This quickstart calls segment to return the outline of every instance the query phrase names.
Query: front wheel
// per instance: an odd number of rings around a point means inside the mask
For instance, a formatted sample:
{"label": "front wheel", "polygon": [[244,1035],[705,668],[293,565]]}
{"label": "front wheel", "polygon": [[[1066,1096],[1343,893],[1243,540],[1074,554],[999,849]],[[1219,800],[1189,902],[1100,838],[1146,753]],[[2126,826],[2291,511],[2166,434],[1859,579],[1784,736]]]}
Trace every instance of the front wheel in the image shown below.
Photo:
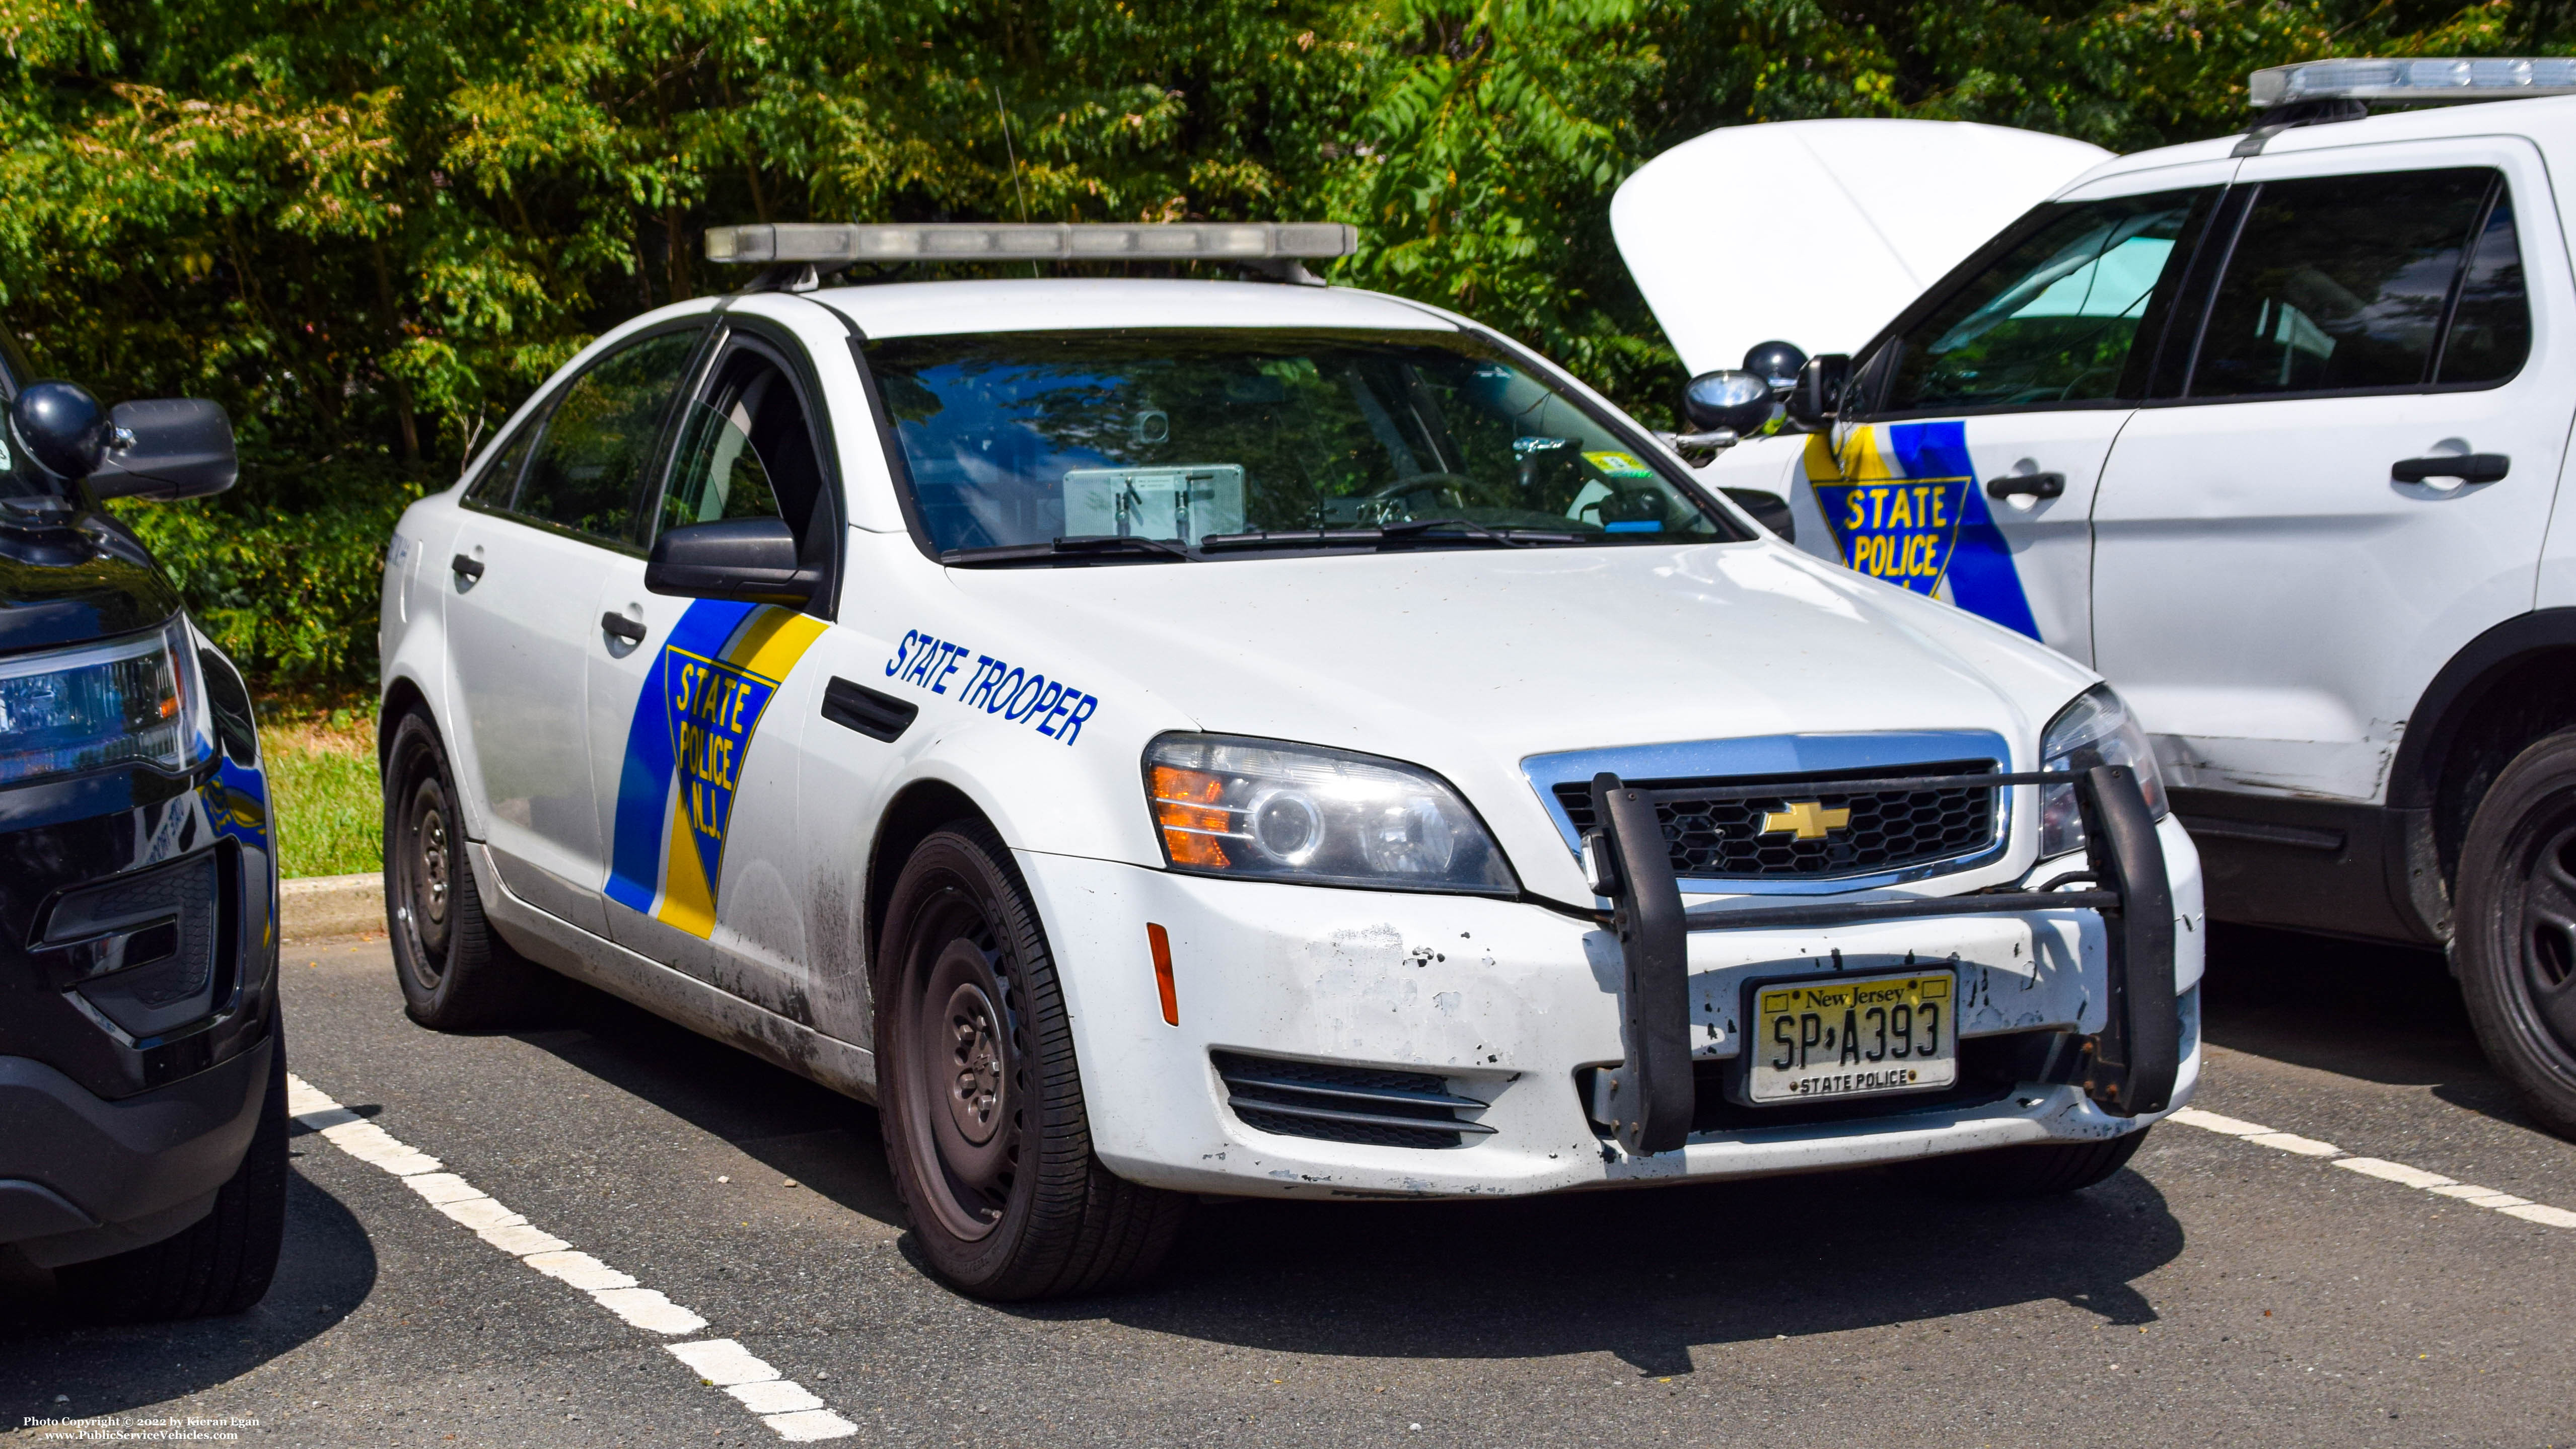
{"label": "front wheel", "polygon": [[2489,1060],[2511,1082],[2534,1117],[2557,1134],[2576,1138],[2576,730],[2547,737],[2524,750],[2496,778],[2472,817],[2459,860],[2453,958],[2472,1024]]}
{"label": "front wheel", "polygon": [[1123,1181],[1093,1156],[1070,1028],[1042,925],[1002,842],[981,822],[959,822],[928,837],[915,849],[891,891],[873,977],[881,1121],[892,1172],[923,1253],[938,1276],[969,1295],[992,1300],[1030,1299],[1112,1289],[1150,1275],[1177,1235],[1187,1199]]}

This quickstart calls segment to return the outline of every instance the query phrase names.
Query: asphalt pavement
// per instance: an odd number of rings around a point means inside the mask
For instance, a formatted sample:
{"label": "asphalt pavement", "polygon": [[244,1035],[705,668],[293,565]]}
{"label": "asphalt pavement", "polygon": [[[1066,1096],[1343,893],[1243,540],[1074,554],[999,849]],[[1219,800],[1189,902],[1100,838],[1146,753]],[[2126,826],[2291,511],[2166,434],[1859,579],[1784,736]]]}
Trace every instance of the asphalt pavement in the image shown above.
{"label": "asphalt pavement", "polygon": [[2570,1445],[2576,1433],[2576,1147],[2533,1129],[2480,1058],[2439,957],[2241,931],[2214,940],[2200,1125],[2161,1125],[2127,1171],[2083,1195],[2032,1204],[1960,1205],[1880,1172],[1475,1203],[1235,1203],[1199,1209],[1171,1268],[1147,1290],[1081,1302],[992,1307],[957,1297],[923,1274],[888,1183],[872,1111],[599,995],[578,991],[547,1030],[440,1036],[404,1019],[382,939],[289,944],[289,1055],[314,1124],[297,1135],[285,1265],[267,1301],[241,1317],[168,1327],[79,1327],[42,1273],[0,1280],[0,1440],[34,1443],[75,1435],[292,1445],[775,1445],[810,1433],[862,1445],[2036,1445],[2093,1444]]}

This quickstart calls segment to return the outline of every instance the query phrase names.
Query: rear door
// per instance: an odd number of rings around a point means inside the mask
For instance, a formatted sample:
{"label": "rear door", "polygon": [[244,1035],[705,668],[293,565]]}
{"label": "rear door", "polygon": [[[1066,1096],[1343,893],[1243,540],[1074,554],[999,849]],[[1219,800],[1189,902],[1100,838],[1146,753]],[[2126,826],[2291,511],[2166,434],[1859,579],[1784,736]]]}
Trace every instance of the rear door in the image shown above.
{"label": "rear door", "polygon": [[2092,659],[2090,512],[2104,461],[2139,401],[2156,390],[2160,348],[2193,251],[2235,162],[2192,164],[2113,178],[2036,210],[1908,311],[1859,365],[1848,416],[1831,434],[1810,437],[1804,469],[1833,554],[1856,571],[1957,604],[2082,660]]}
{"label": "rear door", "polygon": [[[2485,627],[2529,608],[2573,407],[2558,360],[2571,298],[2566,252],[2538,153],[2518,137],[2477,137],[2263,156],[2246,162],[2224,226],[2231,231],[2181,398],[2144,409],[2115,446],[2096,510],[2096,660],[2155,734],[2177,785],[2363,800],[2378,799],[2406,717],[2439,666]],[[2438,461],[2474,453],[2491,463]]]}
{"label": "rear door", "polygon": [[600,358],[572,379],[467,495],[454,545],[445,610],[458,769],[497,869],[513,894],[561,918],[603,935],[606,928],[599,892],[604,856],[587,746],[585,660],[599,634],[598,599],[614,562],[638,554],[638,517],[647,465],[702,329],[693,324],[638,339]]}

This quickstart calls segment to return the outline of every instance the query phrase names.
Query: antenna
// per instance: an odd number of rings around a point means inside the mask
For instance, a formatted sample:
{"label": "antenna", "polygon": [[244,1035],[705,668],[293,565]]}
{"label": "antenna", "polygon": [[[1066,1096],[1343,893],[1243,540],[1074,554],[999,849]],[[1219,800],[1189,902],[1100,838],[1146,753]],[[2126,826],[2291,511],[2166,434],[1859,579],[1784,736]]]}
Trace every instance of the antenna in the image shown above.
{"label": "antenna", "polygon": [[[1022,224],[1028,224],[1029,218],[1009,116],[1002,87],[997,81],[994,86],[997,110],[1000,120],[1010,163],[1015,196]],[[1032,279],[1040,277],[1040,270],[1036,262],[1031,261]]]}

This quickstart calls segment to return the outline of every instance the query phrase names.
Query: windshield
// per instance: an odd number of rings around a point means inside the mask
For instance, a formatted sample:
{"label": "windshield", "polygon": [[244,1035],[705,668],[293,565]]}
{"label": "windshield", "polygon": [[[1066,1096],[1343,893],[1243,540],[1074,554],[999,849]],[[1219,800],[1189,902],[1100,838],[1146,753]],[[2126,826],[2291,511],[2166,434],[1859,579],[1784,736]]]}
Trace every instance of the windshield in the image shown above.
{"label": "windshield", "polygon": [[916,509],[935,551],[1044,547],[1059,540],[1125,537],[1168,541],[1198,558],[1265,541],[1245,535],[1323,530],[1355,544],[1441,532],[1440,541],[1603,543],[1734,540],[1747,536],[1693,499],[1590,411],[1489,347],[1457,334],[1230,329],[991,334],[892,339],[866,349],[908,467]]}

